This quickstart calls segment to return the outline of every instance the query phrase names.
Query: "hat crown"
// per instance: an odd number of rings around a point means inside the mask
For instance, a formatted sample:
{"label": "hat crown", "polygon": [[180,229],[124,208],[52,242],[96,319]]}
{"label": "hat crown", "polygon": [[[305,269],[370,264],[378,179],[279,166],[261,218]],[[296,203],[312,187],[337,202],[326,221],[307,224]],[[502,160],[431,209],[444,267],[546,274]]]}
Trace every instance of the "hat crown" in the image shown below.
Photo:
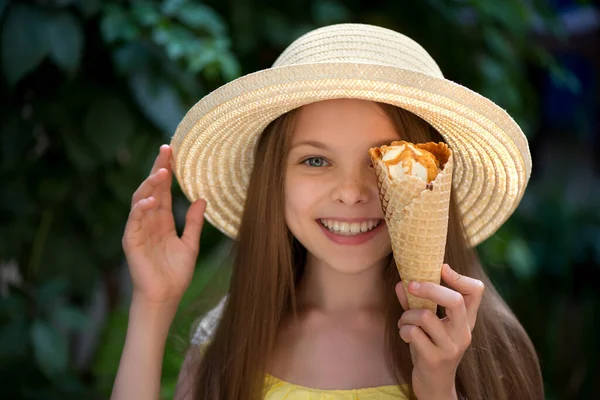
{"label": "hat crown", "polygon": [[324,63],[353,63],[391,66],[425,74],[438,78],[443,78],[443,74],[437,64],[424,48],[412,39],[402,34],[386,28],[363,24],[336,24],[314,30],[300,37],[290,44],[273,64],[273,68],[301,64]]}

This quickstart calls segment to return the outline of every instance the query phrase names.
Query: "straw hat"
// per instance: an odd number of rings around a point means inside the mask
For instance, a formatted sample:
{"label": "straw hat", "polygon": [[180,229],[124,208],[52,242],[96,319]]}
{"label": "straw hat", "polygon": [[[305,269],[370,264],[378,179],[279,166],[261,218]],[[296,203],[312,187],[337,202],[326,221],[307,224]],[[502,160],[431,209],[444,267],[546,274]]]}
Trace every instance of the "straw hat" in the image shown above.
{"label": "straw hat", "polygon": [[233,80],[204,97],[190,109],[179,125],[171,141],[173,152],[173,171],[184,193],[191,202],[201,197],[207,200],[205,218],[229,237],[236,238],[245,200],[246,192],[253,163],[254,147],[260,134],[268,124],[286,112],[306,104],[329,99],[352,98],[387,103],[403,108],[424,119],[440,133],[454,153],[454,169],[453,184],[469,244],[474,247],[490,236],[508,219],[520,202],[531,174],[531,159],[527,140],[519,126],[505,111],[483,96],[445,78],[434,60],[417,42],[395,31],[365,24],[339,24],[316,29],[298,38],[281,54],[272,67]]}

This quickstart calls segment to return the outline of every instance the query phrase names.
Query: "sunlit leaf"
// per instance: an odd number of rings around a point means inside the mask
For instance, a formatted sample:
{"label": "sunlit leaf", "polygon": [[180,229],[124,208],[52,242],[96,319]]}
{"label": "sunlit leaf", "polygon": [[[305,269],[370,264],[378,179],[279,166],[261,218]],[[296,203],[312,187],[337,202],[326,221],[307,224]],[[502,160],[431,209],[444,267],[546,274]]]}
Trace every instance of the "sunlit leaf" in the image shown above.
{"label": "sunlit leaf", "polygon": [[187,3],[188,3],[188,0],[166,0],[162,2],[162,12],[167,15],[172,15],[176,13],[181,7]]}
{"label": "sunlit leaf", "polygon": [[78,22],[70,12],[64,12],[49,17],[47,23],[47,31],[50,49],[50,54],[53,60],[61,67],[68,72],[73,73],[77,68],[79,64],[81,56],[84,39],[82,29]]}
{"label": "sunlit leaf", "polygon": [[205,30],[214,36],[220,36],[226,34],[226,26],[222,18],[214,10],[203,4],[199,3],[192,3],[190,2],[177,9],[176,15],[178,19],[191,28],[199,28]]}
{"label": "sunlit leaf", "polygon": [[191,71],[196,72],[202,71],[206,66],[213,62],[217,59],[218,55],[214,48],[206,47],[199,51],[196,55],[190,59],[188,67]]}
{"label": "sunlit leaf", "polygon": [[3,26],[1,42],[2,66],[4,74],[9,84],[14,85],[24,76],[34,70],[43,59],[48,52],[49,46],[45,30],[46,17],[40,10],[26,4],[18,3],[11,8]]}
{"label": "sunlit leaf", "polygon": [[513,238],[509,243],[506,249],[506,258],[510,266],[517,276],[521,278],[528,278],[534,274],[536,266],[533,256],[526,242],[519,238]]}
{"label": "sunlit leaf", "polygon": [[43,372],[50,378],[51,378],[66,371],[68,360],[68,351],[66,339],[59,334],[58,331],[44,321],[37,319],[32,324],[30,333],[34,351],[34,355],[38,365]]}

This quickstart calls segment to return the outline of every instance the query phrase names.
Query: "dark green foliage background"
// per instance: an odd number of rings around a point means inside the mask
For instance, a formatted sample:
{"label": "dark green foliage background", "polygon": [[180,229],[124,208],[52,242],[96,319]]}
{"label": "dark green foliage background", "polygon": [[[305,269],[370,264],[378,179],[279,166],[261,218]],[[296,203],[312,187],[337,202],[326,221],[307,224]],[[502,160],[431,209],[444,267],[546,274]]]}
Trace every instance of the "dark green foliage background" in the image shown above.
{"label": "dark green foliage background", "polygon": [[[361,22],[377,24],[401,31],[418,40],[436,59],[447,77],[492,98],[521,124],[532,145],[534,172],[524,200],[512,218],[478,249],[488,271],[534,341],[541,358],[548,399],[584,399],[598,397],[598,347],[593,322],[599,317],[599,296],[596,287],[600,262],[600,198],[588,178],[589,167],[579,150],[590,145],[590,136],[583,131],[563,132],[571,147],[547,139],[540,116],[540,93],[532,76],[545,73],[573,92],[580,90],[579,81],[531,34],[534,14],[549,37],[567,39],[554,13],[541,1],[440,0],[372,2],[322,0],[197,2],[189,0],[145,1],[53,0],[12,2],[0,0],[1,102],[0,182],[0,272],[0,397],[10,399],[108,398],[125,337],[130,286],[120,242],[134,191],[148,173],[161,143],[167,143],[187,109],[208,92],[242,74],[269,67],[278,55],[294,38],[316,27],[337,22]],[[221,260],[229,242],[208,223],[203,234],[202,250],[194,280],[180,307],[167,347],[163,371],[163,398],[172,398],[185,340],[194,318],[217,301],[227,284],[228,271]],[[174,212],[180,230],[188,203],[174,183]],[[584,179],[570,187],[574,176]],[[194,301],[203,293],[203,302]]]}

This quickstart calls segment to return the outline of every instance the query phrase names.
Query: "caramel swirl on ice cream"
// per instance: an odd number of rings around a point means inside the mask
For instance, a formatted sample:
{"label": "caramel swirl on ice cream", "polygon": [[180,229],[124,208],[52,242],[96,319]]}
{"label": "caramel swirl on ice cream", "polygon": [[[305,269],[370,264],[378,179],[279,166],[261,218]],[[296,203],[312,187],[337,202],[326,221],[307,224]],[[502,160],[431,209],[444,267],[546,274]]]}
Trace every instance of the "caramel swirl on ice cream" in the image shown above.
{"label": "caramel swirl on ice cream", "polygon": [[387,167],[390,180],[397,180],[401,179],[403,175],[411,175],[419,178],[427,184],[430,184],[437,176],[448,159],[449,153],[448,148],[437,143],[430,142],[422,144],[415,144],[404,141],[393,141],[390,146],[384,145],[378,148],[369,149],[370,154],[373,159],[381,159]]}

